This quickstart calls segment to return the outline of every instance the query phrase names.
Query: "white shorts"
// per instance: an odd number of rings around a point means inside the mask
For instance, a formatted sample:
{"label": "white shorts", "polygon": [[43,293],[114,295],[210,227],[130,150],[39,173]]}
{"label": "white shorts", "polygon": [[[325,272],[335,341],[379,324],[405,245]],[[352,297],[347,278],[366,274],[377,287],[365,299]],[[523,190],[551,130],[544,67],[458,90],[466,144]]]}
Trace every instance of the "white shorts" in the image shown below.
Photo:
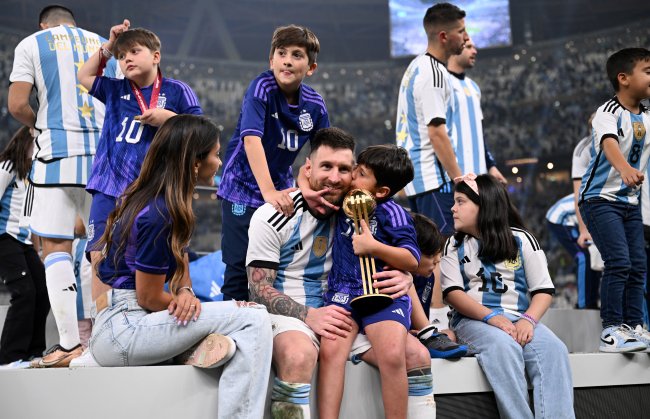
{"label": "white shorts", "polygon": [[[301,332],[308,336],[316,348],[320,349],[320,339],[308,325],[302,321],[293,317],[280,315],[270,314],[274,338],[279,334],[290,331],[296,331]],[[372,347],[366,335],[359,333],[354,341],[351,349],[350,356],[364,353]]]}
{"label": "white shorts", "polygon": [[29,225],[32,232],[42,237],[73,240],[76,217],[80,216],[87,228],[92,197],[83,187],[35,187]]}

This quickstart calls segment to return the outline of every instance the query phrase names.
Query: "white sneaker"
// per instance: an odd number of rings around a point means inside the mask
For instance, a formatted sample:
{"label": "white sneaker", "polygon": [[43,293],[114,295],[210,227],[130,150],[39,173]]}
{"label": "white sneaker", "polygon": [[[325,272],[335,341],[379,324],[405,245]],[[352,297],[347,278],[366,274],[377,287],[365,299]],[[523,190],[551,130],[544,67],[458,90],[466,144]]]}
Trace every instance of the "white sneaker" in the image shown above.
{"label": "white sneaker", "polygon": [[96,361],[87,347],[80,356],[71,360],[69,366],[69,368],[98,367],[101,367]]}
{"label": "white sneaker", "polygon": [[615,353],[626,352],[643,351],[647,349],[647,345],[639,340],[636,335],[630,327],[626,325],[622,325],[620,326],[611,326],[604,329],[601,333],[599,351],[602,352]]}
{"label": "white sneaker", "polygon": [[646,348],[645,352],[650,352],[650,332],[642,327],[641,325],[637,325],[632,331],[634,332],[637,339],[645,344],[646,344],[647,348]]}
{"label": "white sneaker", "polygon": [[31,362],[27,361],[18,360],[7,364],[1,365],[0,364],[0,369],[25,369],[30,368],[30,363]]}

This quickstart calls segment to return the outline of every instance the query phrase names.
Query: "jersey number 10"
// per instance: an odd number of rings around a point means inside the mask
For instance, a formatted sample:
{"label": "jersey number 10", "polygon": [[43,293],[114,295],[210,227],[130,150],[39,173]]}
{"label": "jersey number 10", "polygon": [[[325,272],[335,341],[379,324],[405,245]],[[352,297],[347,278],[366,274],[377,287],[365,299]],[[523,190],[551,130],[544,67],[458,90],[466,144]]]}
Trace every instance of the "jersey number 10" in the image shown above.
{"label": "jersey number 10", "polygon": [[[129,117],[125,117],[121,123],[122,129],[116,139],[116,142],[120,142],[126,140],[127,143],[134,144],[139,142],[143,131],[144,126],[139,121],[135,120],[131,120],[128,131],[125,138],[124,136],[127,126],[127,122],[129,119]],[[135,129],[135,136],[133,136]],[[137,124],[137,131],[136,129]]]}
{"label": "jersey number 10", "polygon": [[[498,272],[488,272],[491,280],[492,290],[496,293],[504,293],[508,290],[508,286],[502,282],[502,275]],[[488,278],[486,278],[485,272],[484,268],[480,268],[476,275],[482,280],[482,285],[478,290],[482,292],[490,291],[488,284]]]}
{"label": "jersey number 10", "polygon": [[290,151],[297,151],[299,148],[299,134],[296,130],[290,129],[285,132],[284,129],[281,129],[282,137],[282,142],[278,146],[278,148],[283,149],[287,149]]}

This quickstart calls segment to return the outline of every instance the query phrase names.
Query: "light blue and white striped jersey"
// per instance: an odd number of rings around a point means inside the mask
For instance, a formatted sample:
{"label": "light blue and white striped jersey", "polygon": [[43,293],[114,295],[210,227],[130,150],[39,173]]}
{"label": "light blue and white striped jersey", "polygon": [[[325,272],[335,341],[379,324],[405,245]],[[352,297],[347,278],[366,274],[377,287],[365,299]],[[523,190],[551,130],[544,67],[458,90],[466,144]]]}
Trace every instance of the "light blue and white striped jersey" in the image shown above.
{"label": "light blue and white striped jersey", "polygon": [[571,174],[573,180],[581,180],[584,175],[587,171],[594,151],[592,144],[591,136],[587,136],[580,140],[575,147],[573,152]]}
{"label": "light blue and white striped jersey", "polygon": [[444,63],[429,54],[424,54],[416,57],[410,64],[404,74],[399,90],[396,126],[396,144],[406,149],[413,163],[415,171],[414,180],[405,187],[406,196],[411,196],[430,191],[438,188],[450,180],[442,165],[435,155],[429,136],[428,127],[432,120],[436,120],[446,123],[448,108],[453,109],[452,92],[449,79],[449,74]]}
{"label": "light blue and white striped jersey", "polygon": [[[35,126],[41,132],[35,140],[34,159],[41,163],[46,163],[55,159],[63,159],[56,167],[44,168],[37,163],[29,177],[37,184],[84,185],[101,131],[104,115],[104,105],[91,97],[77,79],[77,72],[84,62],[97,51],[105,39],[94,33],[73,26],[61,25],[37,32],[23,39],[15,49],[13,68],[10,77],[11,82],[26,82],[34,85],[37,93],[39,106]],[[106,75],[114,77],[116,73],[116,60],[110,60],[105,71]]]}
{"label": "light blue and white striped jersey", "polygon": [[452,137],[452,144],[455,144],[455,153],[462,174],[471,173],[480,174],[487,173],[487,168],[482,124],[483,116],[480,103],[481,93],[479,86],[472,80],[464,74],[451,73],[449,78],[453,93],[453,111],[448,115],[447,124]]}
{"label": "light blue and white striped jersey", "polygon": [[615,97],[598,108],[592,123],[592,144],[594,151],[587,171],[583,177],[579,195],[582,201],[598,197],[613,201],[618,201],[637,205],[641,187],[629,187],[624,184],[619,172],[615,169],[607,159],[601,146],[604,138],[612,138],[616,140],[623,156],[630,165],[641,172],[645,173],[650,155],[650,141],[646,132],[650,129],[650,113],[646,107],[640,104],[640,114],[634,114],[623,107]]}
{"label": "light blue and white striped jersey", "polygon": [[0,163],[0,192],[2,192],[2,197],[0,200],[0,234],[8,234],[24,244],[31,244],[31,235],[28,229],[20,226],[20,220],[24,201],[26,194],[27,184],[26,180],[18,179],[14,171],[14,166],[12,162],[7,160]]}
{"label": "light blue and white striped jersey", "polygon": [[578,222],[576,214],[574,196],[572,193],[558,200],[547,212],[546,215],[546,220],[553,224],[567,226],[577,226]]}
{"label": "light blue and white striped jersey", "polygon": [[323,306],[323,294],[327,286],[327,275],[332,265],[332,249],[333,237],[336,225],[336,216],[320,220],[311,215],[300,191],[296,191],[290,194],[294,201],[294,214],[288,217],[278,212],[269,204],[265,204],[258,208],[251,219],[249,231],[249,243],[245,265],[277,270],[277,276],[273,286],[300,304],[315,308]]}
{"label": "light blue and white striped jersey", "polygon": [[519,251],[516,260],[509,260],[496,263],[479,257],[480,241],[468,235],[459,244],[453,236],[446,242],[441,263],[441,285],[444,297],[453,290],[462,290],[475,301],[491,309],[501,309],[521,313],[525,312],[529,306],[529,296],[538,293],[554,293],[554,287],[548,270],[546,257],[535,238],[527,231],[512,227],[512,233],[518,243]]}

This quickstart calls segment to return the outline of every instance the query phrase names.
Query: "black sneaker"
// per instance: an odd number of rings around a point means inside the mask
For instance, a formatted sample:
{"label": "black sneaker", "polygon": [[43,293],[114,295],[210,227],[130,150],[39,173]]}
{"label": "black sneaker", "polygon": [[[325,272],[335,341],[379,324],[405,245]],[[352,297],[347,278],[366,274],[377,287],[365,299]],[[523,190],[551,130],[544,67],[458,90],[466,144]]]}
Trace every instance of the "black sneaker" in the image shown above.
{"label": "black sneaker", "polygon": [[[420,341],[428,350],[432,358],[440,358],[444,359],[459,358],[465,356],[468,350],[468,346],[455,343],[445,334],[440,332],[433,326],[429,326],[419,332],[417,336]],[[432,334],[426,338],[422,338],[421,336],[432,330],[433,328]]]}

